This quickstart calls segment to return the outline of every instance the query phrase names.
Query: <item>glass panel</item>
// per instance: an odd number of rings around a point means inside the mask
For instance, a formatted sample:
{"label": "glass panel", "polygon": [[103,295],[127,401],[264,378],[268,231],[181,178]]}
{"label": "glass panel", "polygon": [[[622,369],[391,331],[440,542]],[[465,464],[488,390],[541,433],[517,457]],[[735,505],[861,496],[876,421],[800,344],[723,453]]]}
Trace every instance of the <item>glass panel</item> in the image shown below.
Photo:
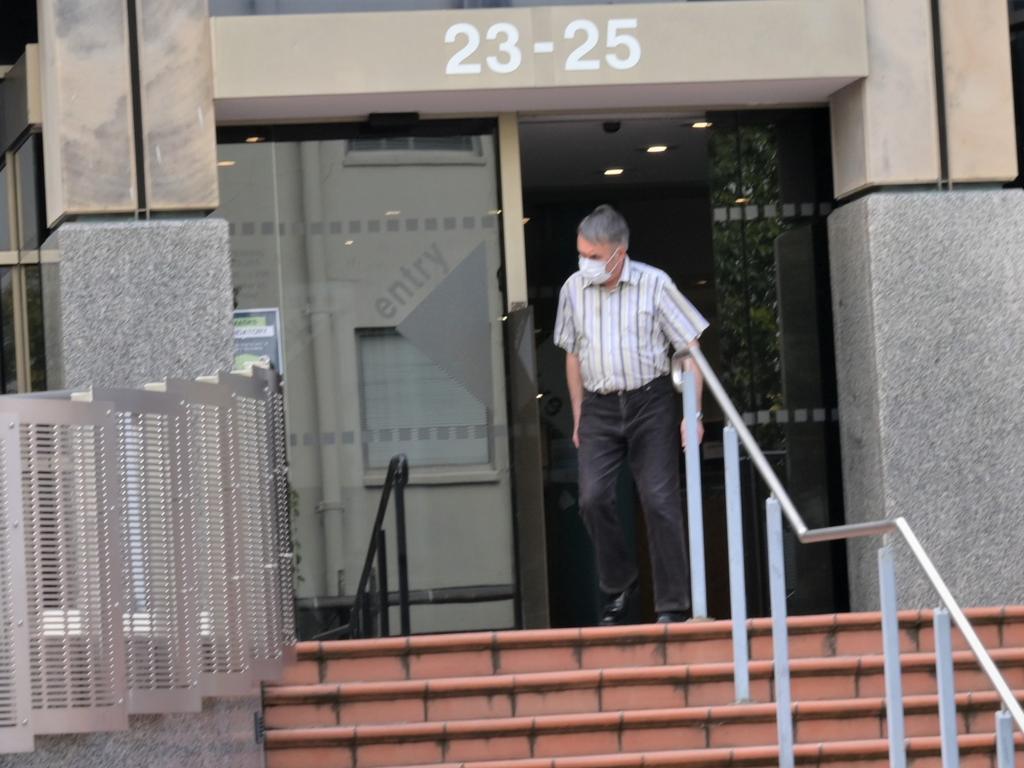
{"label": "glass panel", "polygon": [[0,382],[4,394],[18,392],[15,347],[16,339],[14,319],[14,275],[11,267],[0,268]]}
{"label": "glass panel", "polygon": [[43,200],[41,136],[33,135],[15,151],[15,160],[17,172],[17,187],[19,220],[20,250],[37,250],[45,237],[45,210]]}
{"label": "glass panel", "polygon": [[42,271],[40,265],[22,265],[26,288],[26,317],[29,346],[29,374],[31,391],[45,391],[47,387],[47,375],[45,346]]}
{"label": "glass panel", "polygon": [[[413,589],[508,586],[509,601],[413,607],[413,631],[513,626],[512,590],[514,579],[502,333],[501,254],[496,141],[492,133],[468,133],[464,124],[428,124],[405,135],[369,136],[357,127],[324,127],[222,132],[240,141],[220,144],[222,214],[230,223],[236,308],[280,310],[296,539],[300,555],[298,592],[302,599],[354,592],[380,495],[384,469],[393,455],[405,452],[410,462],[410,577]],[[302,612],[304,635],[330,624],[336,616],[313,616],[312,609]],[[266,141],[245,143],[245,135],[265,136]]]}
{"label": "glass panel", "polygon": [[[210,0],[210,15],[256,15],[314,13],[403,11],[427,10],[466,9],[568,5],[593,5],[595,0]],[[606,0],[605,4],[632,4],[646,2],[651,0]],[[670,2],[683,2],[687,0],[666,0]]]}
{"label": "glass panel", "polygon": [[401,335],[391,330],[375,330],[359,334],[360,388],[368,468],[384,468],[395,453],[405,453],[414,466],[445,466],[489,463],[487,411],[483,403]]}
{"label": "glass panel", "polygon": [[9,206],[10,202],[8,186],[9,180],[9,169],[5,166],[0,166],[0,251],[8,251],[15,250],[12,240],[11,231],[11,223],[9,213]]}

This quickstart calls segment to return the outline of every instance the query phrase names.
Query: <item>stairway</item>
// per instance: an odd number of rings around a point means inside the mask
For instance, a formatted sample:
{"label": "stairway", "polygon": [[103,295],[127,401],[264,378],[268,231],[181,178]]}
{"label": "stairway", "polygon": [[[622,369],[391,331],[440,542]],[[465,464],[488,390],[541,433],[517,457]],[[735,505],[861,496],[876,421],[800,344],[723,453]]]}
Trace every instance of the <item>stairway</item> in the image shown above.
{"label": "stairway", "polygon": [[[264,690],[268,768],[372,768],[376,766],[462,765],[483,768],[623,768],[639,766],[777,766],[769,620],[749,620],[752,704],[734,703],[729,621],[600,628],[492,632],[298,644],[298,660],[287,669],[283,683]],[[888,765],[879,613],[792,617],[789,623],[797,765],[837,768],[881,768]],[[900,612],[908,762],[912,768],[940,767],[936,689],[930,611]],[[954,632],[961,767],[994,767],[994,716],[999,700],[958,633]],[[1012,688],[1024,697],[1024,606],[1020,607],[974,609],[966,613]],[[1024,767],[1020,740],[1017,765]]]}

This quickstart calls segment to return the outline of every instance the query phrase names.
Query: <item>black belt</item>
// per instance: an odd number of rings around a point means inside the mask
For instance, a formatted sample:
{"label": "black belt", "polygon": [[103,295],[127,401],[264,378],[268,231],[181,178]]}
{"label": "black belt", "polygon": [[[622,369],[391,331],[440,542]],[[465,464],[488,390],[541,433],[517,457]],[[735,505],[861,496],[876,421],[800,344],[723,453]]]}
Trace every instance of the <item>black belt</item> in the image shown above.
{"label": "black belt", "polygon": [[657,391],[663,388],[672,388],[671,377],[668,373],[650,381],[640,387],[629,390],[620,390],[606,393],[602,393],[586,390],[584,393],[586,397],[595,398],[628,397],[643,393],[649,393]]}

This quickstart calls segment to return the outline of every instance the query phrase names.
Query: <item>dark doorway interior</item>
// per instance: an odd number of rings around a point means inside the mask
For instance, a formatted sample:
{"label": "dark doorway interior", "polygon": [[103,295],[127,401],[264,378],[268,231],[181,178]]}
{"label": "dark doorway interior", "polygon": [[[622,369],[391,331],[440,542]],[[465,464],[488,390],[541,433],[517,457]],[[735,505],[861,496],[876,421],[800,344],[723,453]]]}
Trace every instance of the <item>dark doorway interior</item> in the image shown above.
{"label": "dark doorway interior", "polygon": [[[564,376],[564,355],[551,341],[559,287],[576,268],[575,229],[579,219],[599,203],[610,203],[623,212],[631,226],[630,256],[665,270],[713,324],[701,340],[704,350],[812,527],[843,520],[825,218],[832,208],[827,112],[820,110],[773,113],[718,113],[709,115],[535,120],[521,124],[529,290],[536,317],[552,625],[579,626],[595,623],[601,602],[590,546],[576,507],[576,454],[571,442],[571,411]],[[707,430],[702,463],[709,613],[717,618],[729,616],[721,445],[722,414],[710,402],[705,402]],[[847,607],[845,552],[841,546],[800,547],[790,541],[791,610],[796,613],[832,612]],[[752,616],[768,613],[763,560],[763,489],[745,460],[745,513],[748,560],[748,600]],[[642,588],[635,621],[653,618],[645,534],[633,483],[625,471],[618,491],[628,533],[638,551]]]}
{"label": "dark doorway interior", "polygon": [[0,10],[0,66],[12,64],[21,57],[27,44],[38,42],[38,37],[36,20],[37,14],[35,0],[4,0]]}

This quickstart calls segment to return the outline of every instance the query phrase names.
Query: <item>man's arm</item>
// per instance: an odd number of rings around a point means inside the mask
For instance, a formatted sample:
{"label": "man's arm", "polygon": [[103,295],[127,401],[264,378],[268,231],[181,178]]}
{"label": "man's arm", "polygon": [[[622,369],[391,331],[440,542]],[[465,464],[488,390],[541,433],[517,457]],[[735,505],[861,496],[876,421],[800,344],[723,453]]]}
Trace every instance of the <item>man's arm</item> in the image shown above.
{"label": "man's arm", "polygon": [[[698,412],[702,411],[702,405],[703,387],[704,383],[702,373],[691,356],[686,358],[684,365],[686,371],[694,375],[696,395],[696,408]],[[697,435],[698,445],[702,440],[704,432],[703,420],[698,418],[697,425]],[[685,451],[686,429],[685,415],[680,427],[681,443]],[[697,339],[689,342],[687,346],[691,349],[699,349],[700,345]]]}
{"label": "man's arm", "polygon": [[566,352],[566,377],[571,401],[573,418],[573,443],[578,449],[580,444],[579,435],[579,429],[583,391],[583,387],[579,359],[577,355]]}

